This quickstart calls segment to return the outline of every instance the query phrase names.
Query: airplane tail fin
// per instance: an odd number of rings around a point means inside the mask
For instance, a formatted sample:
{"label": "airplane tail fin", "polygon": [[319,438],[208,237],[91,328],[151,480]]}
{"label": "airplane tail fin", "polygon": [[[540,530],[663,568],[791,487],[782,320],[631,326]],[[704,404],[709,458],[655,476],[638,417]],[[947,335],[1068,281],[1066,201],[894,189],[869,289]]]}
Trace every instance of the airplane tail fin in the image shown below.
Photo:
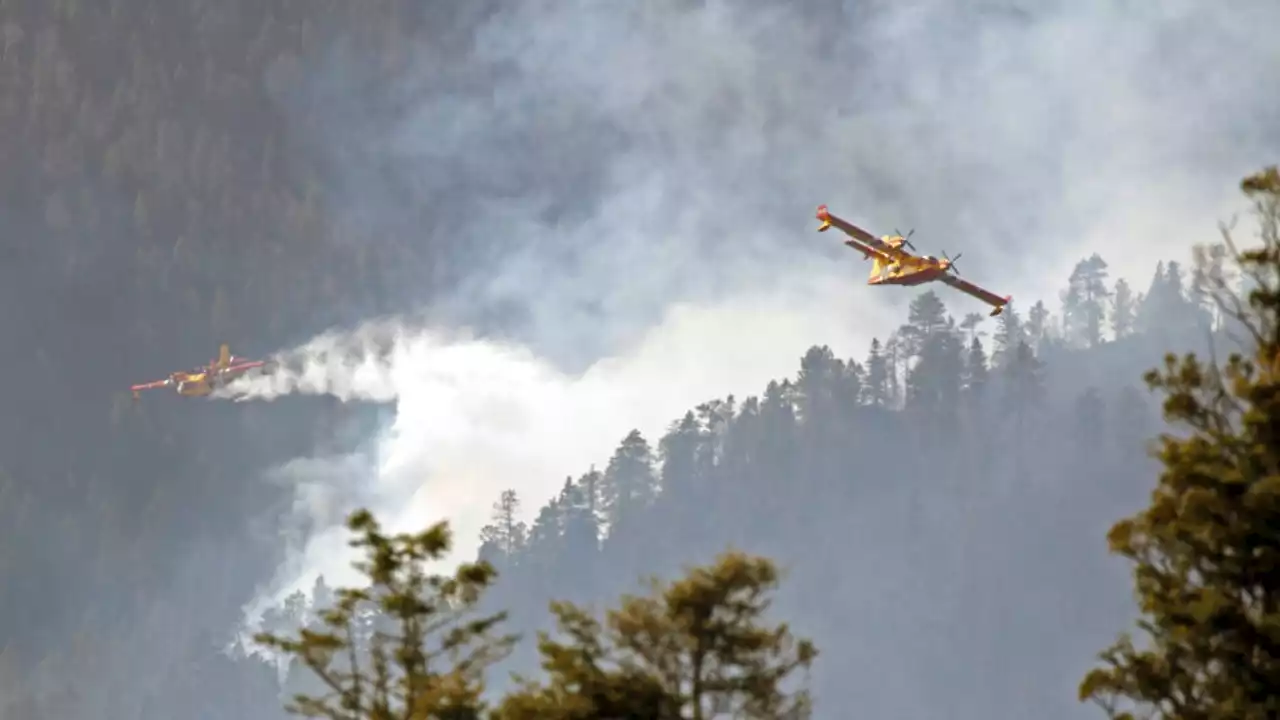
{"label": "airplane tail fin", "polygon": [[231,357],[228,344],[224,343],[220,345],[218,357],[216,363],[216,367],[220,369],[228,367],[230,365]]}
{"label": "airplane tail fin", "polygon": [[882,261],[879,257],[872,258],[872,266],[867,280],[870,282],[877,280],[883,274],[884,268]]}

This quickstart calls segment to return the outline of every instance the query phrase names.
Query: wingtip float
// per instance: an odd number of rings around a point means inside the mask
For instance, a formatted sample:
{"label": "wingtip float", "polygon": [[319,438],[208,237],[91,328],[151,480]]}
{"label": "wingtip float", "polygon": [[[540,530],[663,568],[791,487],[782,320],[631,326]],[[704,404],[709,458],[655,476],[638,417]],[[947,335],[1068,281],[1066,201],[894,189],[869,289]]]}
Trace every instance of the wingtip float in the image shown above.
{"label": "wingtip float", "polygon": [[900,233],[878,237],[829,212],[828,205],[818,205],[816,217],[821,223],[817,230],[822,233],[834,226],[850,237],[843,243],[862,253],[865,259],[871,259],[873,264],[867,281],[869,285],[892,285],[913,286],[935,281],[939,281],[993,306],[990,316],[998,316],[1012,300],[1012,296],[1000,296],[960,277],[954,263],[962,254],[950,259],[944,251],[941,259],[928,255],[918,255],[905,248],[915,249],[909,239],[913,231],[904,236]]}
{"label": "wingtip float", "polygon": [[140,391],[167,388],[173,388],[180,396],[195,397],[205,397],[236,379],[253,370],[267,367],[267,360],[248,360],[232,355],[228,344],[222,344],[219,349],[219,355],[207,365],[188,371],[175,371],[162,380],[132,385],[130,389],[134,400],[140,399]]}

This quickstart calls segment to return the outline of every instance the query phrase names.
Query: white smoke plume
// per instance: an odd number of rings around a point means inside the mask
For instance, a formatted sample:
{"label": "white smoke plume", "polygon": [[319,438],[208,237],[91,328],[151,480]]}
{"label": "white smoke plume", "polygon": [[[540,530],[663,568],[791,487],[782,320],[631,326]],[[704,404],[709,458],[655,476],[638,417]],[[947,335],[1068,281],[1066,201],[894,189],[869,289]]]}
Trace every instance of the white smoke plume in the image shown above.
{"label": "white smoke plume", "polygon": [[[408,118],[376,134],[356,120],[333,121],[332,135],[367,146],[378,164],[393,159],[403,181],[425,196],[446,196],[463,210],[426,236],[512,239],[510,251],[476,258],[468,284],[432,309],[441,317],[463,317],[497,307],[516,306],[529,318],[518,346],[450,335],[448,324],[384,321],[350,332],[335,332],[282,356],[280,374],[234,386],[240,399],[268,399],[296,391],[395,402],[395,422],[358,457],[301,459],[275,473],[299,486],[298,516],[320,530],[306,538],[255,607],[324,573],[341,579],[348,559],[340,517],[358,504],[379,512],[394,528],[418,528],[446,516],[455,527],[459,554],[471,553],[490,504],[505,487],[517,488],[533,512],[567,476],[600,464],[633,426],[656,440],[664,425],[704,398],[759,392],[769,379],[794,373],[798,357],[810,344],[830,344],[840,356],[864,355],[869,338],[892,328],[915,291],[864,286],[866,264],[814,230],[813,208],[820,203],[877,233],[913,227],[922,252],[965,252],[960,270],[1023,309],[1042,298],[1052,309],[1075,260],[1100,251],[1118,276],[1144,291],[1157,259],[1186,258],[1190,244],[1214,239],[1216,223],[1238,208],[1237,179],[1277,154],[1278,103],[1260,90],[1280,83],[1273,31],[1280,23],[1280,6],[1262,1],[1131,3],[1114,1],[960,3],[731,3],[711,1],[626,4],[528,2],[464,21],[440,20],[408,85],[420,91]],[[401,227],[377,163],[364,167],[349,161],[351,221]],[[329,117],[360,118],[358,93],[331,68],[321,70],[328,97],[352,96]],[[593,195],[576,204],[551,192],[564,177],[594,173]],[[984,310],[980,303],[940,289],[955,314]],[[568,356],[589,369],[569,374],[558,361]],[[456,196],[463,185],[487,189],[476,196]],[[464,57],[444,57],[440,48],[462,47]]]}
{"label": "white smoke plume", "polygon": [[279,356],[273,373],[238,380],[218,394],[237,401],[272,400],[288,394],[328,394],[347,400],[393,401],[396,419],[365,451],[345,457],[299,459],[273,471],[276,478],[297,486],[297,519],[320,530],[297,547],[268,594],[249,608],[252,616],[269,600],[308,586],[318,573],[335,582],[352,581],[346,531],[340,528],[345,513],[361,505],[375,511],[391,530],[413,530],[448,518],[457,538],[454,559],[474,556],[478,534],[501,490],[514,487],[526,498],[531,512],[557,491],[566,476],[605,462],[620,440],[635,427],[655,441],[668,423],[702,399],[759,393],[769,378],[793,375],[801,352],[815,342],[825,342],[844,353],[862,353],[872,330],[888,330],[888,324],[874,317],[833,327],[825,323],[829,312],[857,318],[861,303],[851,283],[827,277],[798,287],[731,298],[713,307],[673,306],[660,323],[620,356],[601,359],[582,373],[565,373],[521,347],[388,318],[344,333],[332,332]]}

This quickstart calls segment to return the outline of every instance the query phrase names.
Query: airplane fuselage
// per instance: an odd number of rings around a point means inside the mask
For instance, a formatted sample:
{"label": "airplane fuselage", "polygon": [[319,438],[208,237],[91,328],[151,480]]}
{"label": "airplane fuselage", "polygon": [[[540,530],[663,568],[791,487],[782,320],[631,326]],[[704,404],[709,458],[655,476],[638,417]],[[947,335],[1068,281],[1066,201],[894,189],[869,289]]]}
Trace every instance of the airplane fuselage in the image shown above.
{"label": "airplane fuselage", "polygon": [[874,285],[885,284],[908,286],[913,286],[935,281],[947,271],[937,267],[927,267],[920,269],[907,270],[899,274],[889,274],[869,279],[868,284]]}
{"label": "airplane fuselage", "polygon": [[258,366],[254,364],[213,371],[206,369],[201,371],[188,373],[176,373],[171,379],[172,383],[179,394],[184,396],[201,397],[210,395],[214,390],[227,384]]}

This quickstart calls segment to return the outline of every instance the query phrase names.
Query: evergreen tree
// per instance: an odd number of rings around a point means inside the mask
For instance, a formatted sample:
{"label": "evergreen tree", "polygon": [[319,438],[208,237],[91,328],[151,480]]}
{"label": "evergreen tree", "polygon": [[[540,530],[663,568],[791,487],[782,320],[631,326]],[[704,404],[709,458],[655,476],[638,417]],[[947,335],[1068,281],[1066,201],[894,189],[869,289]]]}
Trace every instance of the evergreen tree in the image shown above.
{"label": "evergreen tree", "polygon": [[579,579],[575,587],[577,597],[593,597],[595,590],[595,580],[600,548],[600,532],[593,494],[599,473],[592,470],[573,483],[568,478],[558,498],[558,504],[562,510],[562,532],[553,572],[549,576],[555,583],[561,598],[566,596],[566,575]]}
{"label": "evergreen tree", "polygon": [[909,307],[908,324],[901,327],[899,333],[906,352],[906,358],[911,359],[919,357],[928,338],[937,333],[945,331],[949,324],[946,307],[936,292],[930,290],[922,293],[913,300]]}
{"label": "evergreen tree", "polygon": [[811,716],[811,702],[807,690],[791,691],[786,686],[791,674],[808,669],[818,653],[810,641],[795,638],[787,626],[765,624],[764,620],[779,573],[768,560],[732,553],[721,556],[713,566],[691,570],[685,578],[665,586],[654,581],[650,597],[628,597],[601,622],[585,610],[567,603],[552,604],[562,640],[542,633],[538,644],[548,679],[542,683],[526,683],[523,689],[506,697],[495,713],[495,720],[586,720],[590,718],[708,719],[715,717],[790,718],[797,720]]}
{"label": "evergreen tree", "polygon": [[1029,423],[1034,413],[1043,407],[1046,395],[1044,366],[1036,357],[1027,343],[1023,340],[1018,345],[1012,357],[1002,370],[1004,385],[1003,405],[1014,425],[1013,438],[1014,442],[1015,474],[1022,476],[1027,451]]}
{"label": "evergreen tree", "polygon": [[1020,317],[1013,305],[1008,305],[998,318],[998,328],[994,338],[995,348],[992,359],[994,366],[1002,367],[1013,357],[1019,347],[1025,340],[1025,334]]}
{"label": "evergreen tree", "polygon": [[1135,320],[1135,330],[1139,333],[1146,334],[1158,331],[1168,308],[1171,304],[1167,284],[1165,262],[1159,261],[1148,289],[1143,296],[1143,301],[1138,305]]}
{"label": "evergreen tree", "polygon": [[709,401],[701,404],[695,408],[700,438],[698,457],[698,472],[701,477],[710,477],[722,457],[725,438],[736,409],[736,400],[730,395],[728,398]]}
{"label": "evergreen tree", "polygon": [[989,372],[988,361],[985,349],[980,338],[974,337],[971,341],[964,365],[963,387],[968,397],[975,403],[981,401],[985,396],[986,388],[989,381]]}
{"label": "evergreen tree", "polygon": [[960,407],[962,438],[958,438],[968,446],[963,452],[968,470],[978,476],[985,472],[991,443],[990,434],[985,431],[989,418],[989,404],[988,387],[990,383],[990,370],[987,355],[981,338],[975,337],[970,344],[964,358]]}
{"label": "evergreen tree", "polygon": [[1127,281],[1122,278],[1117,280],[1114,291],[1112,309],[1112,328],[1115,338],[1119,340],[1128,337],[1133,334],[1136,320],[1136,299]]}
{"label": "evergreen tree", "polygon": [[844,361],[844,373],[835,395],[836,405],[846,413],[851,412],[852,408],[858,405],[863,394],[863,385],[866,373],[862,365],[852,359]]}
{"label": "evergreen tree", "polygon": [[652,503],[657,493],[657,480],[654,475],[653,454],[648,443],[639,431],[633,429],[623,440],[609,461],[601,481],[601,497],[604,516],[611,528],[628,525],[629,519],[637,517],[641,511]]}
{"label": "evergreen tree", "polygon": [[[364,550],[366,558],[355,566],[368,577],[368,587],[339,589],[337,605],[323,612],[324,630],[302,630],[290,637],[259,633],[255,641],[299,660],[325,684],[330,692],[320,695],[294,697],[289,711],[309,717],[360,720],[391,720],[395,718],[478,718],[484,706],[480,700],[483,670],[507,653],[515,638],[490,635],[505,617],[500,614],[474,618],[473,608],[494,576],[492,568],[483,563],[462,565],[452,577],[427,575],[424,565],[444,558],[450,547],[449,531],[443,523],[417,534],[385,535],[370,513],[361,510],[349,517],[348,528],[359,536],[351,544]],[[376,630],[366,648],[356,647],[358,617],[372,608],[385,618],[389,630]]]}
{"label": "evergreen tree", "polygon": [[1248,352],[1233,353],[1222,366],[1208,365],[1193,355],[1166,357],[1163,369],[1146,374],[1150,387],[1165,394],[1164,415],[1184,432],[1161,435],[1158,457],[1163,468],[1148,508],[1115,524],[1108,537],[1112,550],[1131,561],[1145,637],[1140,644],[1125,635],[1102,655],[1105,667],[1091,671],[1080,686],[1080,698],[1097,701],[1113,719],[1145,716],[1258,720],[1280,716],[1280,652],[1277,648],[1280,626],[1280,503],[1275,470],[1280,462],[1280,296],[1280,285],[1274,280],[1280,259],[1280,174],[1274,167],[1244,181],[1243,190],[1253,199],[1262,222],[1262,246],[1238,255],[1243,271],[1263,270],[1264,281],[1252,292],[1239,319],[1257,343]]}
{"label": "evergreen tree", "polygon": [[971,312],[966,314],[960,325],[960,329],[968,334],[968,340],[970,345],[978,338],[987,334],[978,327],[985,321],[987,316],[982,313]]}
{"label": "evergreen tree", "polygon": [[689,410],[679,422],[673,424],[659,443],[661,458],[661,484],[664,493],[677,498],[684,498],[690,496],[699,480],[700,469],[699,454],[701,443],[701,429],[693,412]]}
{"label": "evergreen tree", "polygon": [[1185,273],[1180,262],[1171,261],[1166,264],[1164,283],[1165,290],[1167,294],[1166,300],[1174,307],[1187,300],[1188,296],[1185,280]]}
{"label": "evergreen tree", "polygon": [[1070,278],[1068,290],[1063,294],[1063,323],[1068,342],[1081,347],[1094,347],[1102,341],[1102,330],[1105,317],[1105,303],[1109,294],[1106,288],[1107,264],[1097,253],[1077,264]]}
{"label": "evergreen tree", "polygon": [[906,409],[916,414],[917,422],[927,425],[940,437],[947,437],[955,431],[958,421],[959,398],[964,370],[964,362],[960,337],[950,332],[940,331],[928,336],[922,349],[919,361],[909,374],[907,384]]}
{"label": "evergreen tree", "polygon": [[909,346],[910,342],[902,337],[900,330],[891,334],[884,346],[884,351],[887,363],[888,372],[889,406],[897,407],[902,399],[901,370],[904,364],[912,357]]}
{"label": "evergreen tree", "polygon": [[1050,314],[1042,300],[1038,300],[1029,312],[1024,334],[1027,341],[1034,349],[1040,348],[1047,338],[1049,327]]}
{"label": "evergreen tree", "polygon": [[482,546],[489,548],[496,554],[494,559],[500,559],[500,564],[505,567],[523,548],[527,539],[528,529],[524,522],[519,519],[521,504],[517,493],[513,488],[502,492],[500,498],[492,505],[491,523],[482,528],[481,533]]}
{"label": "evergreen tree", "polygon": [[864,403],[871,406],[885,408],[890,406],[892,395],[889,362],[885,355],[880,342],[878,338],[873,338],[866,363],[866,377],[862,394]]}
{"label": "evergreen tree", "polygon": [[564,522],[564,510],[558,498],[552,500],[542,507],[530,530],[528,546],[531,555],[536,557],[553,556],[558,550]]}
{"label": "evergreen tree", "polygon": [[796,383],[799,394],[799,408],[801,421],[817,423],[830,422],[835,413],[835,402],[841,391],[841,386],[846,380],[846,369],[843,361],[836,358],[828,346],[814,347],[801,358],[800,370]]}
{"label": "evergreen tree", "polygon": [[1185,285],[1184,274],[1181,264],[1175,261],[1159,264],[1150,287],[1138,309],[1136,324],[1138,331],[1165,338],[1167,342],[1186,337],[1191,333],[1200,331],[1210,326],[1212,319],[1199,302],[1190,296]]}

